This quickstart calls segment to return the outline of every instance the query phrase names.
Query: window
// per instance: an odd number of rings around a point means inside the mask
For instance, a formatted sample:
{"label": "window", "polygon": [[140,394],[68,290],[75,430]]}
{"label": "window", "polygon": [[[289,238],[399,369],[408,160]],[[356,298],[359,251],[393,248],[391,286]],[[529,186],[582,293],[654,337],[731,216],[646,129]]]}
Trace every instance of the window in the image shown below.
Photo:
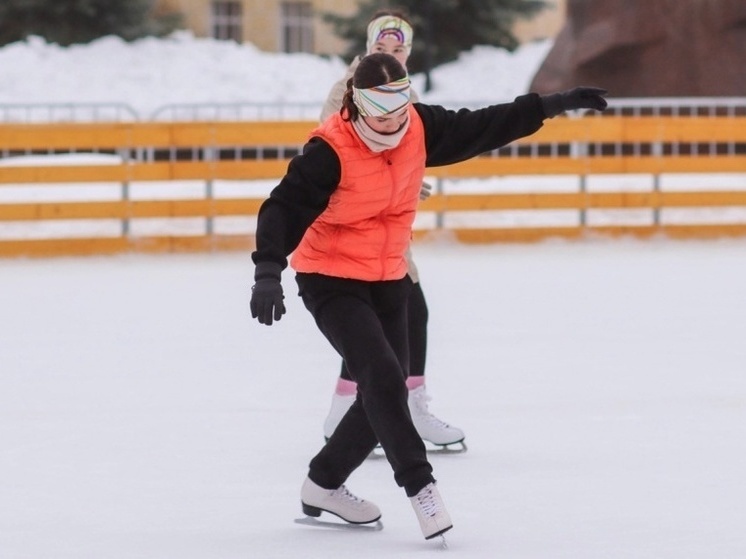
{"label": "window", "polygon": [[282,2],[281,7],[281,41],[280,50],[287,53],[300,52],[313,52],[313,27],[312,8],[310,2]]}
{"label": "window", "polygon": [[243,42],[242,33],[242,4],[240,0],[236,1],[226,0],[213,0],[211,5],[212,27],[212,36],[217,39],[226,40],[233,40],[239,43]]}

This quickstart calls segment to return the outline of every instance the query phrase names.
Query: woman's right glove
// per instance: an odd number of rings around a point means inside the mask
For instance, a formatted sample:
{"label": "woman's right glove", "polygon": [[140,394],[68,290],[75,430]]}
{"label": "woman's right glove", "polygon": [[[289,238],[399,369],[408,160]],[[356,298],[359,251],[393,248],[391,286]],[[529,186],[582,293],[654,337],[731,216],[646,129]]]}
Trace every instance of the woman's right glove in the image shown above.
{"label": "woman's right glove", "polygon": [[261,324],[272,325],[273,319],[279,321],[281,317],[286,311],[283,301],[284,297],[281,281],[281,266],[273,262],[261,262],[256,265],[255,274],[255,283],[252,289],[250,307],[252,318],[257,318]]}
{"label": "woman's right glove", "polygon": [[605,109],[608,103],[604,97],[607,93],[605,89],[593,87],[577,87],[572,90],[541,96],[541,100],[544,112],[547,118],[552,118],[566,111],[585,108],[601,111]]}

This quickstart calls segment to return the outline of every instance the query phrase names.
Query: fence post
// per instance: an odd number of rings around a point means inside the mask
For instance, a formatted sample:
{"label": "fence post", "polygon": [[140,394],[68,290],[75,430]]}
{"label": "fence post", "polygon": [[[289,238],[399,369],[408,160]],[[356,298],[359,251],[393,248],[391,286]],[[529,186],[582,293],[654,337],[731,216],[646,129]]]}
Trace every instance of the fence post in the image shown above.
{"label": "fence post", "polygon": [[[214,198],[214,166],[216,149],[210,145],[204,148],[203,154],[205,161],[210,162],[210,172],[209,172],[205,182],[205,197],[207,201],[212,201]],[[214,209],[210,203],[208,213],[206,217],[206,233],[212,245],[214,234]]]}
{"label": "fence post", "polygon": [[[436,213],[436,221],[435,225],[437,230],[444,229],[444,211],[442,206]],[[436,195],[441,196],[443,195],[444,188],[443,187],[443,178],[439,176],[436,179],[435,191]]]}
{"label": "fence post", "polygon": [[[653,208],[653,224],[656,229],[659,229],[661,225],[660,214],[661,214],[661,210],[659,205],[655,205]],[[661,192],[660,183],[660,173],[653,174],[653,190],[654,194],[659,201],[660,197],[656,196]]]}
{"label": "fence post", "polygon": [[[581,228],[585,229],[587,226],[587,197],[583,197],[583,204],[579,211],[579,224]],[[587,194],[587,175],[583,174],[578,178],[580,178],[579,189],[582,194]]]}
{"label": "fence post", "polygon": [[[588,157],[589,150],[587,142],[581,142],[577,141],[570,144],[570,156],[578,159]],[[584,196],[584,203],[579,209],[579,226],[582,228],[586,228],[587,224],[587,201]],[[587,175],[582,173],[579,177],[579,191],[582,195],[587,193]]]}
{"label": "fence post", "polygon": [[[130,148],[120,148],[118,151],[127,172],[127,176],[123,181],[121,187],[121,198],[124,202],[129,201],[131,196],[130,189],[129,173],[130,155]],[[131,226],[129,214],[129,209],[127,213],[122,219],[121,228],[121,233],[122,237],[127,238],[131,235]]]}

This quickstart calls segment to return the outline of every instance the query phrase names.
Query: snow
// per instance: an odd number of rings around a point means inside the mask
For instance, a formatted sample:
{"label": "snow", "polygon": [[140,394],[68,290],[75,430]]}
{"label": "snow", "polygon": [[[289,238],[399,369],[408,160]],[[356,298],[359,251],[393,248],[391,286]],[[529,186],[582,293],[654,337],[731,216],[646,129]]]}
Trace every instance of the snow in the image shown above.
{"label": "snow", "polygon": [[[468,453],[431,458],[455,527],[448,535],[449,552],[464,558],[626,559],[631,558],[739,559],[746,556],[746,483],[746,380],[744,239],[697,242],[610,240],[471,246],[442,238],[417,243],[414,250],[431,313],[427,380],[434,413],[466,430]],[[283,275],[289,313],[270,329],[249,319],[248,302],[252,268],[248,254],[218,254],[0,260],[0,557],[11,559],[194,559],[431,556],[441,552],[436,543],[422,540],[411,508],[385,460],[367,461],[348,481],[351,489],[382,507],[385,530],[373,534],[326,531],[292,524],[300,512],[298,493],[309,460],[322,444],[321,428],[340,363],[299,300],[291,272]],[[145,40],[129,45],[112,38],[65,50],[34,39],[0,49],[0,103],[126,102],[145,115],[166,103],[321,99],[345,68],[341,61],[260,53],[254,49],[179,35],[168,41]],[[437,96],[467,100],[519,95],[544,45],[530,45],[526,61],[482,47],[436,72]],[[484,85],[469,87],[459,68]]]}
{"label": "snow", "polygon": [[[148,38],[129,43],[115,37],[106,37],[88,44],[64,48],[35,37],[0,48],[0,112],[3,104],[58,103],[119,103],[129,107],[142,119],[149,119],[165,106],[202,103],[275,103],[312,105],[311,118],[316,118],[332,84],[344,75],[347,65],[338,57],[327,58],[304,54],[264,53],[251,45],[194,37],[184,31],[165,39]],[[413,76],[413,83],[424,101],[441,103],[445,102],[506,101],[526,92],[532,77],[551,46],[549,41],[522,46],[515,54],[493,47],[476,47],[456,62],[438,67],[433,74],[433,93],[424,95],[424,75]],[[469,75],[468,86],[462,78]]]}

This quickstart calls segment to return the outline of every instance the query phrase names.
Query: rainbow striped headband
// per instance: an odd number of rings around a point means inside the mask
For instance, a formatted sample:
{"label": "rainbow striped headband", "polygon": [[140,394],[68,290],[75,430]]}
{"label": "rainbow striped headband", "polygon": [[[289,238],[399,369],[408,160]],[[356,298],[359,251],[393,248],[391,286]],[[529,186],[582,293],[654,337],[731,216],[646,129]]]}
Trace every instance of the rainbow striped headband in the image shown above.
{"label": "rainbow striped headband", "polygon": [[368,117],[378,117],[386,115],[399,110],[406,106],[410,100],[410,81],[408,76],[383,85],[365,89],[360,89],[353,86],[352,91],[352,99],[361,116]]}
{"label": "rainbow striped headband", "polygon": [[384,15],[370,22],[367,29],[367,52],[371,54],[374,44],[385,37],[389,36],[393,37],[406,48],[408,56],[411,51],[413,36],[413,31],[411,26],[405,21],[399,17],[388,15]]}

